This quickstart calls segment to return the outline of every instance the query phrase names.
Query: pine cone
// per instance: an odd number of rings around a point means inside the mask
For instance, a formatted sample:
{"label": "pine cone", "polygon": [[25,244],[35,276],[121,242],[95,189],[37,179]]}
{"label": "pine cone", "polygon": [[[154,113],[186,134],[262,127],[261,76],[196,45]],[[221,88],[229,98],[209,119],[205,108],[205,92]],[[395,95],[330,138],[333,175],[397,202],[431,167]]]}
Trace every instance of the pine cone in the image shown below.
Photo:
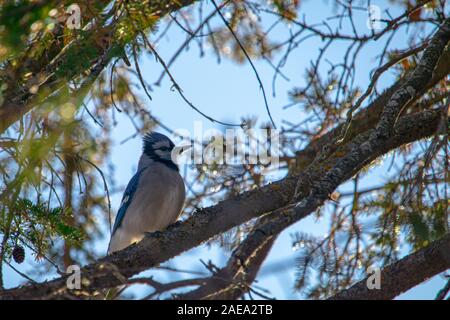
{"label": "pine cone", "polygon": [[12,254],[13,258],[16,263],[20,264],[24,261],[25,257],[25,251],[23,247],[19,245],[16,245],[13,250]]}

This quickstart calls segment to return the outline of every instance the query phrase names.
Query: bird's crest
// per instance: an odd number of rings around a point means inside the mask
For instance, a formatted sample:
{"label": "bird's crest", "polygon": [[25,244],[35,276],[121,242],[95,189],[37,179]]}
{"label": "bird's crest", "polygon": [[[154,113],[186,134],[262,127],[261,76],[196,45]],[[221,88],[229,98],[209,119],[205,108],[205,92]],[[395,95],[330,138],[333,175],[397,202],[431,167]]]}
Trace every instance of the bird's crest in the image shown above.
{"label": "bird's crest", "polygon": [[160,133],[156,132],[149,132],[144,136],[143,143],[143,151],[146,156],[153,160],[161,162],[165,164],[171,168],[178,170],[177,165],[172,161],[171,154],[172,151],[175,146],[173,142],[166,136]]}
{"label": "bird's crest", "polygon": [[152,154],[154,150],[163,147],[169,148],[173,148],[174,144],[168,137],[160,133],[156,132],[149,132],[144,136],[143,143],[144,152],[149,155]]}

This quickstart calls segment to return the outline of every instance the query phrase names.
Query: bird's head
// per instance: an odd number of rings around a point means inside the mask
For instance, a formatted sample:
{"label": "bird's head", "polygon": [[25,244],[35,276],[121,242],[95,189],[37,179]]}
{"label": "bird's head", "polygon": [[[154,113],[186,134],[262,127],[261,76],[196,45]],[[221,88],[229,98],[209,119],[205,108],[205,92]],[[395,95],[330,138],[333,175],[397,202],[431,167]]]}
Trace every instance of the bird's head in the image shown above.
{"label": "bird's head", "polygon": [[152,160],[162,162],[175,169],[179,169],[176,164],[177,158],[183,151],[188,149],[184,147],[175,147],[175,144],[166,136],[160,133],[156,132],[150,132],[145,135],[143,142],[143,154]]}

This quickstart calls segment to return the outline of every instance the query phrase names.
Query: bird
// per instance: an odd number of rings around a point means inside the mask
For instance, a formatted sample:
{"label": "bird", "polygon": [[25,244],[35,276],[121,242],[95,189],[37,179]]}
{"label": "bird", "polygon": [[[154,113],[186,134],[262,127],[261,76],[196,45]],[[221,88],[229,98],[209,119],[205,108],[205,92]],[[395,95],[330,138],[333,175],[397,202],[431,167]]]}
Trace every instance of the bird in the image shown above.
{"label": "bird", "polygon": [[180,216],[185,200],[185,185],[177,164],[177,157],[190,147],[175,147],[174,143],[166,136],[155,131],[151,131],[144,136],[142,154],[139,160],[137,171],[129,182],[124,192],[118,212],[115,219],[108,248],[108,255],[121,250],[136,242],[138,242],[149,232],[162,231],[175,222]]}

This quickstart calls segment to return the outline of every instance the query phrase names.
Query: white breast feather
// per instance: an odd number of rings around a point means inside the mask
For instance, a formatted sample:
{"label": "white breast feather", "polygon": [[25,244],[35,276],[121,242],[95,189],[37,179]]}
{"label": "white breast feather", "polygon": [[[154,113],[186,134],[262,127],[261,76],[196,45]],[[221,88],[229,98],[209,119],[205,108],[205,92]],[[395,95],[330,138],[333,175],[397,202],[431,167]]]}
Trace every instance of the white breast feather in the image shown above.
{"label": "white breast feather", "polygon": [[160,231],[176,221],[181,211],[185,198],[185,192],[184,183],[179,173],[160,163],[154,163],[142,173],[137,190],[133,197],[120,227],[115,233],[111,241],[109,252],[118,251],[132,244],[141,240],[146,232]]}

